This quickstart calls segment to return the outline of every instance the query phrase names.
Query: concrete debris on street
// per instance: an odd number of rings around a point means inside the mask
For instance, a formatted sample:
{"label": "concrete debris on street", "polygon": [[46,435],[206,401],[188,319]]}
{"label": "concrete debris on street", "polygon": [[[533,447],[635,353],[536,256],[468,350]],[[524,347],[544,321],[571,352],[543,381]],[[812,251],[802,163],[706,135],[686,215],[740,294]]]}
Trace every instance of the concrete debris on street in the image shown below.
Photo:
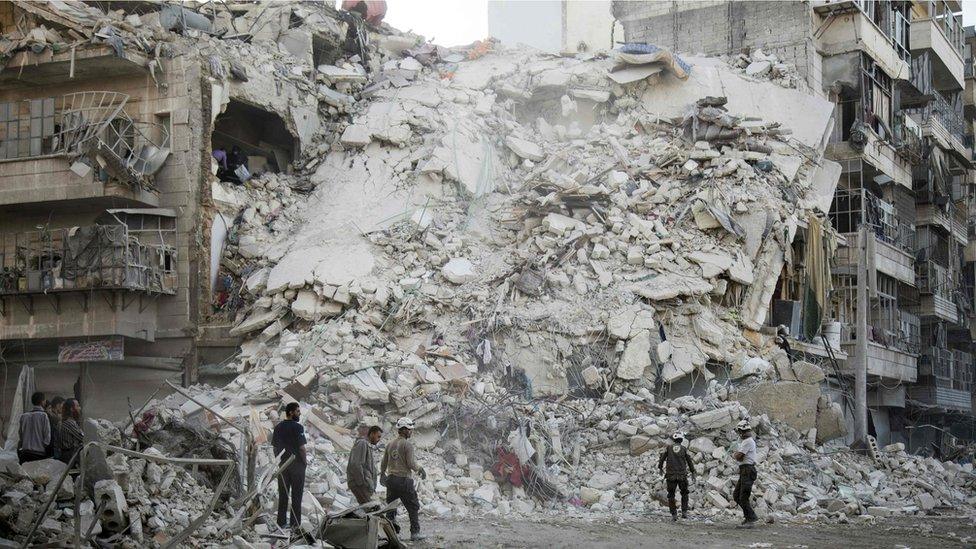
{"label": "concrete debris on street", "polygon": [[[680,56],[656,47],[561,56],[505,47],[492,40],[446,49],[379,23],[352,22],[322,2],[163,4],[159,12],[105,11],[83,2],[25,3],[32,16],[48,23],[17,39],[0,42],[4,57],[91,42],[140,58],[156,71],[174,54],[200,57],[209,116],[273,112],[296,149],[295,160],[265,170],[257,156],[241,170],[228,170],[213,156],[205,202],[223,222],[224,248],[211,270],[223,289],[215,313],[242,342],[235,356],[220,365],[226,383],[169,388],[121,423],[88,420],[84,498],[59,460],[20,463],[11,452],[0,457],[0,545],[55,543],[80,537],[122,547],[171,546],[265,547],[288,536],[273,523],[278,462],[268,441],[286,403],[300,402],[309,455],[302,515],[303,531],[317,532],[324,516],[358,505],[346,482],[346,459],[363,426],[379,425],[387,443],[396,435],[396,418],[410,417],[425,478],[416,480],[423,516],[449,519],[478,516],[645,517],[668,509],[656,461],[676,430],[684,432],[698,478],[691,488],[695,517],[732,523],[741,516],[734,499],[736,424],[745,420],[756,434],[759,460],[753,507],[765,521],[871,523],[883,517],[929,514],[945,508],[972,513],[975,505],[973,465],[908,454],[902,443],[860,453],[848,448],[845,412],[820,385],[833,372],[788,354],[767,321],[780,273],[793,267],[797,234],[829,259],[840,238],[826,219],[841,168],[824,156],[834,121],[834,103],[809,92],[794,67],[761,50],[725,58]],[[370,36],[366,48],[344,48],[350,26]],[[74,153],[87,165],[104,147],[90,141]],[[826,308],[829,278],[808,295]],[[126,176],[146,183],[149,167]],[[268,142],[269,157],[283,146]]]}

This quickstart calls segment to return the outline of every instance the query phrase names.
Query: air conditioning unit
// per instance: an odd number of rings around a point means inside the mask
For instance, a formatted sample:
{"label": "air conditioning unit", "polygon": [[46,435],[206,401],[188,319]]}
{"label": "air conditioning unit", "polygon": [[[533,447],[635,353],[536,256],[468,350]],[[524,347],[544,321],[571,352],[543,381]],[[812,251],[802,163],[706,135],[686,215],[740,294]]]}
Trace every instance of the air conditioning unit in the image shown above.
{"label": "air conditioning unit", "polygon": [[771,326],[785,325],[789,330],[791,336],[795,338],[801,333],[802,325],[802,311],[801,302],[789,300],[774,300],[773,305],[771,319]]}

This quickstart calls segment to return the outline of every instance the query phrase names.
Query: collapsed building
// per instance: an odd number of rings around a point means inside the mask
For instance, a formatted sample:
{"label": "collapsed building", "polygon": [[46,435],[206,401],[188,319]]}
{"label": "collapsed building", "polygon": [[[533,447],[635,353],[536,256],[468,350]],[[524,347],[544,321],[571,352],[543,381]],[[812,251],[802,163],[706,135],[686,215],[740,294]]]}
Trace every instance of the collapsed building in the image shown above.
{"label": "collapsed building", "polygon": [[[796,277],[805,275],[803,262],[783,273],[771,323],[791,326],[792,347],[837,374],[830,377],[833,396],[853,418],[852,381],[862,354],[868,374],[869,432],[882,444],[904,442],[911,450],[947,457],[973,441],[973,303],[972,208],[973,195],[972,28],[963,29],[959,2],[715,2],[692,6],[614,4],[615,14],[625,27],[628,41],[651,39],[679,51],[738,55],[737,64],[748,74],[760,75],[772,70],[767,60],[740,54],[758,48],[795,64],[802,86],[830,100],[835,106],[834,124],[825,156],[841,164],[841,175],[830,210],[829,221],[842,238],[831,272],[833,289],[823,322],[808,323],[810,303]],[[865,320],[858,321],[858,291],[867,291]],[[857,346],[859,328],[863,330],[863,349]]]}
{"label": "collapsed building", "polygon": [[[118,510],[126,506],[125,520],[106,520],[102,509],[43,504],[75,498],[50,464],[20,467],[6,459],[0,533],[18,540],[63,540],[76,520],[105,538],[165,546],[186,539],[243,544],[277,533],[259,520],[276,467],[266,441],[284,403],[299,400],[311,438],[305,519],[352,505],[342,464],[360,425],[377,424],[390,433],[397,416],[411,416],[429,478],[418,484],[425,513],[439,517],[475,513],[643,514],[662,507],[654,456],[675,429],[688,432],[703,498],[696,511],[715,519],[731,516],[733,424],[747,419],[762,439],[757,511],[771,517],[850,521],[929,512],[940,506],[972,506],[972,466],[915,456],[897,442],[863,455],[842,451],[849,411],[835,362],[843,347],[814,343],[830,316],[838,284],[831,258],[852,246],[852,235],[836,226],[838,184],[849,172],[831,157],[838,117],[835,103],[807,89],[806,75],[769,52],[754,51],[748,59],[682,56],[642,43],[611,52],[559,57],[499,48],[491,40],[448,50],[376,25],[350,52],[340,43],[349,24],[319,2],[187,6],[141,3],[107,12],[79,2],[6,3],[7,76],[26,98],[64,86],[119,85],[84,98],[84,108],[55,97],[38,156],[30,138],[1,169],[24,170],[23,178],[0,178],[17,190],[3,222],[40,225],[11,237],[11,275],[3,321],[26,366],[63,338],[124,337],[104,350],[64,348],[65,357],[110,356],[129,366],[179,367],[185,386],[138,409],[122,406],[122,423],[93,422]],[[807,304],[787,343],[776,343],[783,302],[795,295]],[[247,171],[226,175],[213,151],[236,147],[247,156]],[[56,183],[75,195],[58,209],[33,189]],[[150,119],[164,128],[155,133],[129,130]],[[30,179],[37,161],[58,174]],[[182,468],[207,457],[204,472]],[[96,77],[118,70],[111,83]]]}

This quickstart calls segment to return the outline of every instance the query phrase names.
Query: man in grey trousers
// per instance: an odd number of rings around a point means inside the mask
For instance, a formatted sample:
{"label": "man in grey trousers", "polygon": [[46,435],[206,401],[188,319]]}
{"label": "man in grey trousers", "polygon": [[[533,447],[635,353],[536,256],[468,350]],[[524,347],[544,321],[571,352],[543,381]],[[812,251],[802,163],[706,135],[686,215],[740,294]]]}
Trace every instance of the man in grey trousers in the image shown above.
{"label": "man in grey trousers", "polygon": [[374,425],[369,428],[367,434],[356,441],[351,451],[347,465],[347,485],[359,504],[364,504],[371,500],[376,488],[377,476],[376,472],[375,449],[382,436],[382,428]]}

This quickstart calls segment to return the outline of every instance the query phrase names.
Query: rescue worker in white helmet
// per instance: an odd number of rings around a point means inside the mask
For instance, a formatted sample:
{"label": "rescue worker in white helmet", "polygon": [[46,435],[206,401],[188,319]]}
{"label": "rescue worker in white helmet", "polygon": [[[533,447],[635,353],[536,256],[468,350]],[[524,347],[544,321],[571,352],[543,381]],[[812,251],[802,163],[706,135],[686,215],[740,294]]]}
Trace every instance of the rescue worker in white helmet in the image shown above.
{"label": "rescue worker in white helmet", "polygon": [[[399,499],[408,513],[410,523],[411,541],[419,541],[426,538],[420,532],[419,513],[420,505],[413,477],[413,472],[417,472],[422,479],[426,479],[426,471],[416,462],[413,444],[409,441],[415,426],[412,419],[404,417],[398,420],[396,424],[399,437],[387,446],[382,460],[380,481],[387,489],[387,503],[392,502]],[[389,519],[399,532],[399,527],[396,521],[396,508],[389,512]]]}
{"label": "rescue worker in white helmet", "polygon": [[664,473],[666,482],[668,502],[673,521],[677,521],[677,508],[675,496],[676,488],[681,490],[681,502],[682,518],[687,518],[689,498],[688,478],[689,472],[693,482],[696,478],[696,470],[686,447],[682,445],[684,435],[680,430],[672,434],[672,444],[666,447],[659,460],[658,469]]}

